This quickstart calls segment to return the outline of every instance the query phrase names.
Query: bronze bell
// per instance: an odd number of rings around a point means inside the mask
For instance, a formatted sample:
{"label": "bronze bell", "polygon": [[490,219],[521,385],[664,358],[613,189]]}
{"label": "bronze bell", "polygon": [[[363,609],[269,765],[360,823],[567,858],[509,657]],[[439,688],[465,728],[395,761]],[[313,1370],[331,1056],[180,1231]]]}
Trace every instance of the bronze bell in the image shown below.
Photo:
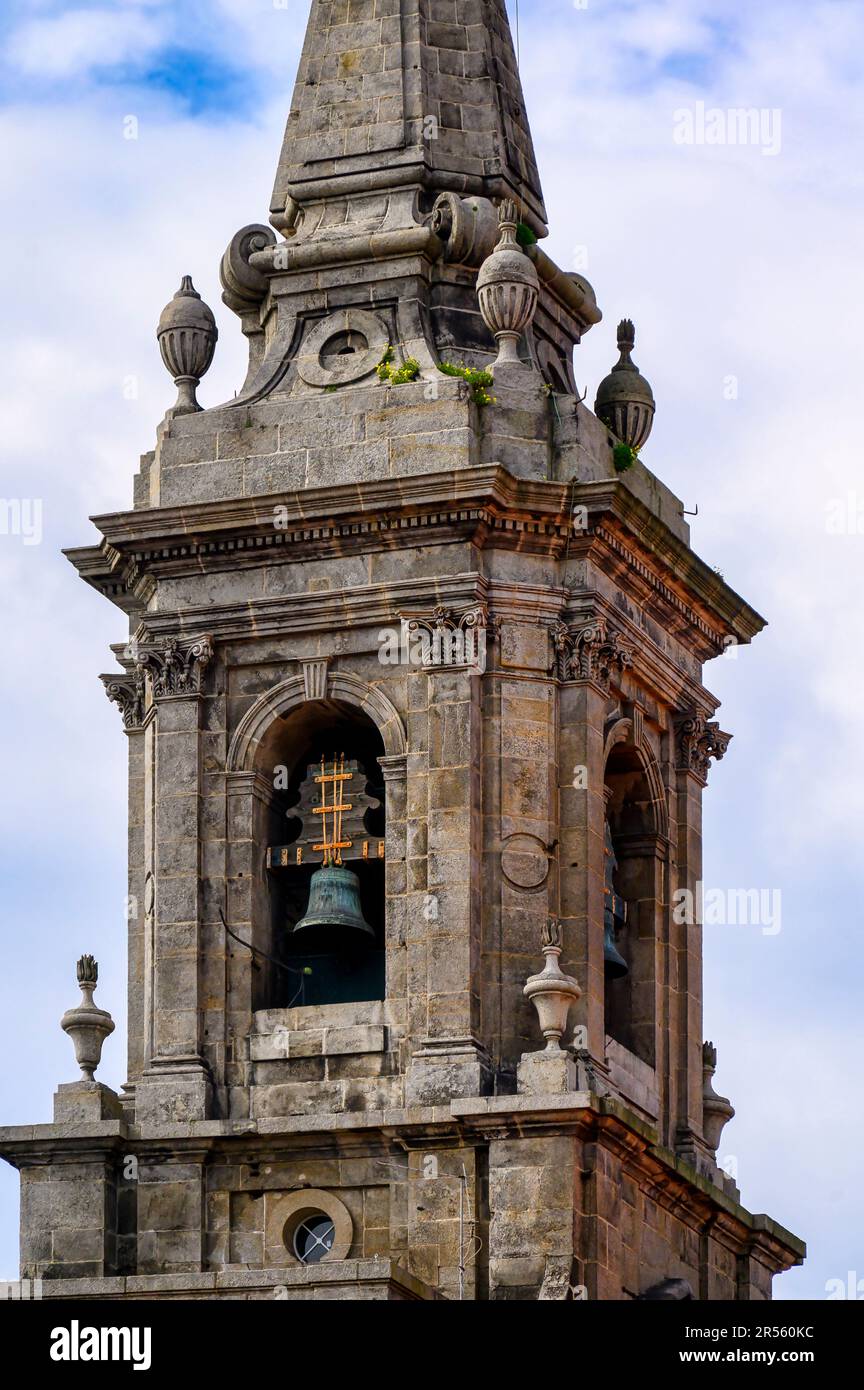
{"label": "bronze bell", "polygon": [[606,978],[613,979],[625,977],[629,972],[629,968],[626,962],[617,949],[614,938],[614,927],[607,920],[604,931],[604,971]]}
{"label": "bronze bell", "polygon": [[363,917],[360,900],[360,881],[355,873],[341,865],[329,864],[316,870],[312,876],[306,913],[294,926],[293,932],[315,928],[345,928],[375,937],[374,930]]}

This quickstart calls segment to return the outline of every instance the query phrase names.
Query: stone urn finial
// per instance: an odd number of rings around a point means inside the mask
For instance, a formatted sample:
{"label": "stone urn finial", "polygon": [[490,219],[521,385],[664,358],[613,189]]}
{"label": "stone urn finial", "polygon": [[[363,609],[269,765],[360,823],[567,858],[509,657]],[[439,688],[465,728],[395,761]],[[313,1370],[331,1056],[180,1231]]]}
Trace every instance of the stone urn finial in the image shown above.
{"label": "stone urn finial", "polygon": [[717,1048],[709,1041],[703,1044],[703,1133],[708,1146],[715,1154],[719,1145],[722,1131],[728,1121],[733,1118],[735,1111],[729,1100],[717,1094],[714,1090],[712,1081],[717,1065]]}
{"label": "stone urn finial", "polygon": [[522,993],[531,1001],[537,1012],[541,1031],[546,1039],[546,1052],[561,1053],[560,1040],[566,1029],[570,1007],[581,997],[582,990],[574,979],[563,974],[558,963],[562,948],[560,924],[556,918],[550,916],[545,924],[541,936],[541,948],[545,958],[545,964],[542,972],[529,978]]}
{"label": "stone urn finial", "polygon": [[624,319],[618,325],[617,342],[620,356],[619,360],[599,386],[595,402],[595,414],[621,441],[637,451],[645,444],[651,432],[656,407],[651,386],[630,358],[635,344],[635,329],[632,320]]}
{"label": "stone urn finial", "polygon": [[502,370],[515,369],[520,372],[526,370],[526,364],[519,359],[518,346],[521,335],[533,320],[539,294],[539,278],[533,263],[520,247],[517,240],[518,217],[516,203],[505,199],[499,210],[500,237],[497,244],[480,268],[477,284],[479,304],[484,321],[498,343],[498,355],[492,371],[500,379]]}
{"label": "stone urn finial", "polygon": [[218,332],[213,313],[194,288],[191,277],[184,276],[179,289],[160,316],[157,334],[162,359],[178,388],[178,398],[168,415],[173,416],[196,412],[201,409],[196,396],[196,388],[212,363]]}
{"label": "stone urn finial", "polygon": [[99,1066],[104,1039],[114,1031],[115,1025],[110,1013],[101,1009],[93,1003],[93,995],[98,979],[98,965],[93,956],[84,954],[77,963],[77,978],[81,991],[81,1000],[77,1007],[67,1011],[61,1019],[61,1027],[72,1039],[75,1049],[76,1060],[86,1081],[93,1082],[95,1069]]}

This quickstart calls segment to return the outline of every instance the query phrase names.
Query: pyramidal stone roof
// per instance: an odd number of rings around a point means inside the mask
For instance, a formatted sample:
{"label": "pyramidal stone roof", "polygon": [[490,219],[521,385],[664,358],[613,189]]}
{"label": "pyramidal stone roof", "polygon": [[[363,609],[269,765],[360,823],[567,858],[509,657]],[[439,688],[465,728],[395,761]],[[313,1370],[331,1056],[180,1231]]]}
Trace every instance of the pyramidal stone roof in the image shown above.
{"label": "pyramidal stone roof", "polygon": [[271,205],[275,226],[290,200],[297,202],[419,183],[427,189],[518,200],[524,219],[540,237],[546,235],[546,214],[509,23],[504,0],[313,0]]}

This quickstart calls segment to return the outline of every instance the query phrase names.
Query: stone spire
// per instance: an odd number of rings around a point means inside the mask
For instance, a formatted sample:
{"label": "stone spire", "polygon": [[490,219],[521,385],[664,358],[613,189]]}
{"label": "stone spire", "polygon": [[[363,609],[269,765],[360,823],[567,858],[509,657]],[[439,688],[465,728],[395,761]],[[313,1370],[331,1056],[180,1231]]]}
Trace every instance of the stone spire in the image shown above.
{"label": "stone spire", "polygon": [[523,220],[541,237],[546,234],[546,214],[504,0],[349,0],[314,0],[278,169],[271,208],[273,225],[283,231],[294,203],[418,184],[432,191],[517,199]]}

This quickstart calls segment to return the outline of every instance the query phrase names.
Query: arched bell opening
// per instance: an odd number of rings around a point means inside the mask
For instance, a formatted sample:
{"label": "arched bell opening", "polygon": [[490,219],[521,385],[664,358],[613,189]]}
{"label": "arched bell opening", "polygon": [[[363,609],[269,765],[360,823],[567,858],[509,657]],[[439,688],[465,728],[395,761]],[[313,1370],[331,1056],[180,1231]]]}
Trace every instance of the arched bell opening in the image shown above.
{"label": "arched bell opening", "polygon": [[261,899],[257,917],[268,925],[266,954],[272,959],[261,965],[254,991],[254,1009],[333,1004],[385,998],[384,897],[385,790],[379,759],[385,751],[380,729],[360,707],[334,700],[307,701],[274,720],[259,744],[255,768],[272,789],[259,803],[256,833],[261,865]]}
{"label": "arched bell opening", "polygon": [[605,1033],[653,1068],[656,1058],[656,1016],[658,904],[662,903],[662,805],[655,771],[643,751],[631,743],[617,743],[608,756],[605,775],[606,824],[605,829],[606,862],[604,936],[605,990]]}

